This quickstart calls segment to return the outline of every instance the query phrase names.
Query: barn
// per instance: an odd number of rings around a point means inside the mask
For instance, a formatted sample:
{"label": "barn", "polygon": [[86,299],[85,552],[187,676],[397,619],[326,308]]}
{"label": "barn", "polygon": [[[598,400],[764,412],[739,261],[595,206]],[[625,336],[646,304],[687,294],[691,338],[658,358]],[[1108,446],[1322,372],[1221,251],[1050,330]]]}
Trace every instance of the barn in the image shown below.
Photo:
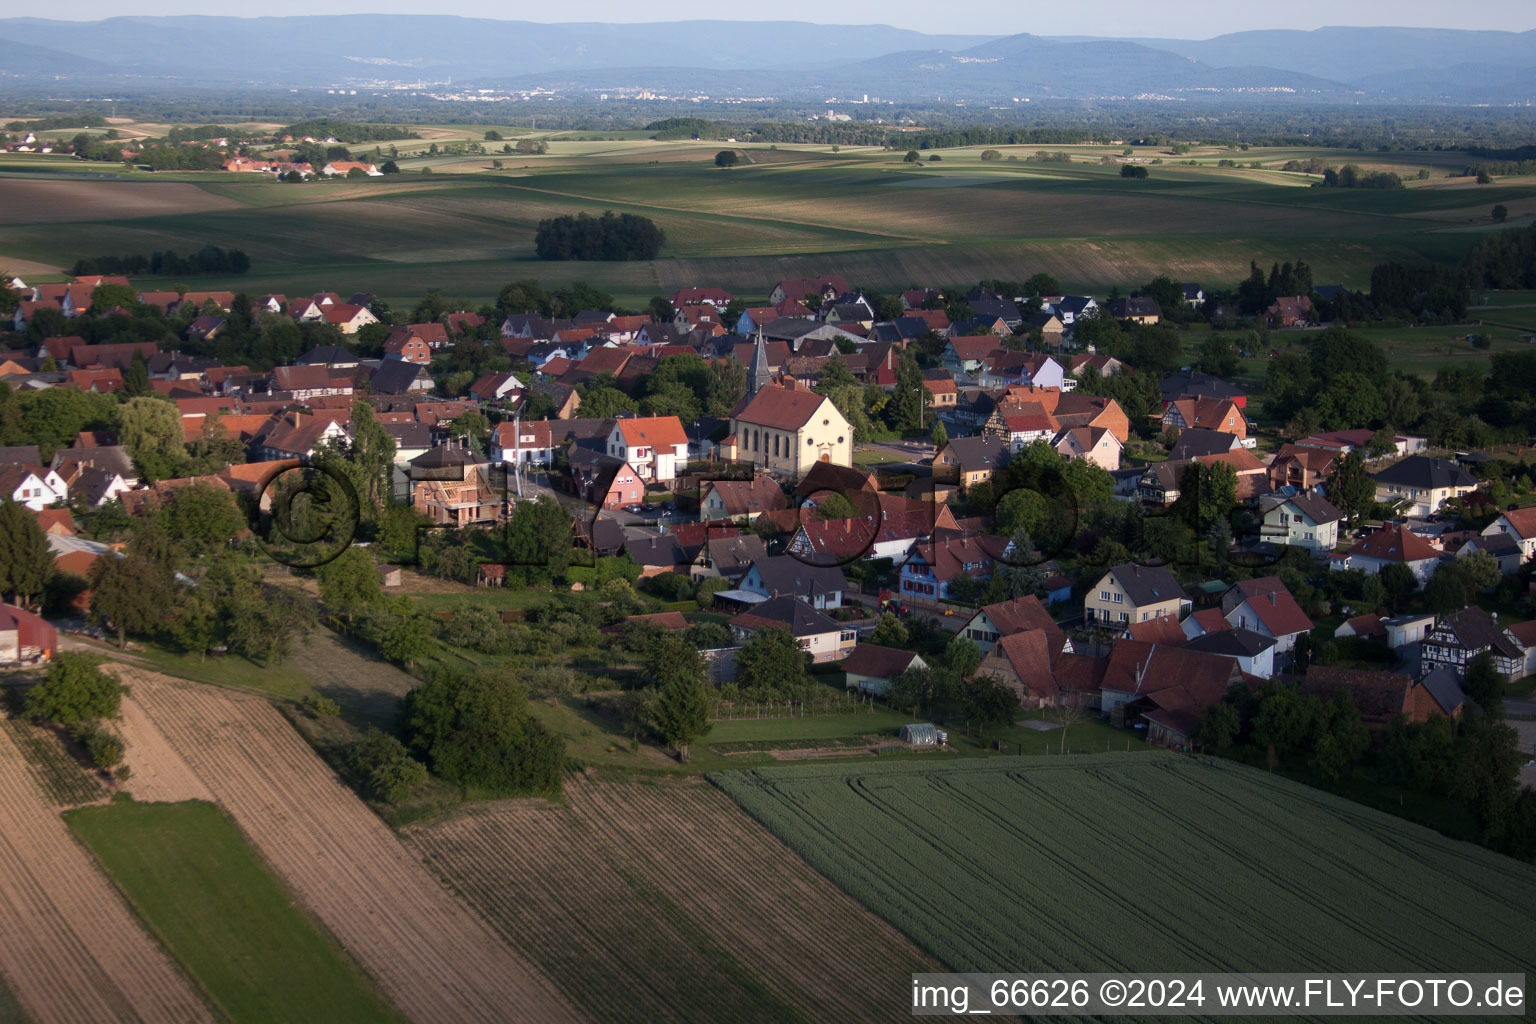
{"label": "barn", "polygon": [[57,651],[57,632],[55,628],[37,615],[11,605],[0,605],[0,665],[34,664],[50,660]]}

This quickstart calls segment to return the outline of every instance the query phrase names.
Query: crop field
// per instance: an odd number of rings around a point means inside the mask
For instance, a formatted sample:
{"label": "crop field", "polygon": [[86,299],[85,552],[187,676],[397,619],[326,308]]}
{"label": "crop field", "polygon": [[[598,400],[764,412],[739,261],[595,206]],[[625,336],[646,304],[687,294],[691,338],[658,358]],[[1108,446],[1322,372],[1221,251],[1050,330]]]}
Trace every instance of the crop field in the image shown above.
{"label": "crop field", "polygon": [[1330,970],[1345,962],[1361,972],[1414,969],[1531,971],[1536,965],[1527,916],[1536,899],[1536,868],[1322,792],[1229,762],[1161,754],[971,761],[936,765],[795,765],[710,776],[715,783],[817,869],[903,931],[949,968],[958,971],[1177,971]]}
{"label": "crop field", "polygon": [[[586,279],[631,305],[678,287],[715,281],[746,297],[762,297],[778,278],[838,271],[864,287],[892,289],[918,282],[949,284],[1051,271],[1070,289],[1135,285],[1160,272],[1213,285],[1239,281],[1251,260],[1306,259],[1321,281],[1363,286],[1371,265],[1390,259],[1451,258],[1491,227],[1492,204],[1505,204],[1514,223],[1536,212],[1536,185],[1520,179],[1472,188],[1443,175],[1457,169],[1453,154],[1371,154],[1360,161],[1410,175],[1421,167],[1433,176],[1398,191],[1308,189],[1309,177],[1276,169],[1284,160],[1319,154],[1302,150],[1250,151],[1263,168],[1217,168],[1214,160],[1240,155],[1217,150],[1192,154],[1202,166],[1160,165],[1146,181],[1128,182],[1098,160],[1106,148],[1068,147],[1079,159],[1069,164],[1031,164],[1029,147],[999,147],[1016,161],[980,161],[981,148],[942,151],[941,163],[903,164],[901,154],[861,148],[737,146],[744,163],[728,172],[713,167],[713,153],[726,144],[639,139],[574,140],[547,134],[551,153],[406,159],[407,173],[378,179],[289,185],[255,175],[127,172],[121,181],[0,179],[0,256],[34,266],[67,266],[80,256],[196,248],[209,243],[244,249],[255,261],[250,275],[199,283],[257,291],[369,290],[393,301],[412,299],[431,286],[475,302],[490,299],[508,279],[533,276],[554,287]],[[658,260],[620,264],[542,263],[531,248],[537,222],[554,214],[609,210],[647,215],[668,233]],[[16,165],[78,172],[83,165],[67,160]],[[433,139],[465,138],[466,129],[440,126]]]}
{"label": "crop field", "polygon": [[8,730],[0,730],[0,956],[4,985],[29,1019],[37,1023],[121,1020],[195,1022],[215,1019],[200,996],[137,918],[88,853],[72,837],[53,800],[45,795]]}
{"label": "crop field", "polygon": [[377,983],[396,1008],[413,1022],[440,1022],[572,1019],[567,1001],[483,922],[445,891],[424,864],[340,781],[271,704],[259,697],[182,682],[132,666],[113,668],[132,689],[127,701],[138,703],[177,757],[164,768],[170,774],[184,766],[221,806],[282,883]]}
{"label": "crop field", "polygon": [[554,978],[577,1008],[596,1021],[672,1021],[717,1019],[727,1007],[733,1021],[890,1020],[902,1012],[909,973],[937,968],[903,936],[829,883],[720,794],[699,779],[647,784],[568,777],[563,806],[530,800],[474,805],[441,822],[408,828],[407,840],[526,957]]}
{"label": "crop field", "polygon": [[207,802],[117,804],[75,810],[66,816],[72,830],[89,847],[144,920],[229,1020],[256,1023],[310,1019],[322,1005],[329,1021],[386,1021],[395,1018],[368,981],[335,945],[315,928],[220,810]]}
{"label": "crop field", "polygon": [[106,792],[98,778],[85,770],[80,760],[65,748],[64,740],[59,733],[19,717],[4,715],[0,720],[0,728],[23,754],[26,769],[49,800],[58,806],[65,807],[94,802],[106,796]]}

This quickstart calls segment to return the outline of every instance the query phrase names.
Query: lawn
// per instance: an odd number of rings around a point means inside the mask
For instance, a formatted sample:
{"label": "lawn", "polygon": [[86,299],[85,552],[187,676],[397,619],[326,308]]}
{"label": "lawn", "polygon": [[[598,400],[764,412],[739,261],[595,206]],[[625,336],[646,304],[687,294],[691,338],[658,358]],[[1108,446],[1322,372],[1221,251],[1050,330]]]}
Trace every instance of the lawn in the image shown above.
{"label": "lawn", "polygon": [[1265,971],[1284,963],[1294,970],[1399,971],[1404,963],[1431,970],[1524,971],[1536,969],[1526,909],[1536,903],[1536,868],[1274,775],[1230,762],[1160,752],[1011,760],[1003,758],[884,763],[790,765],[715,774],[710,779],[816,868],[955,971]]}
{"label": "lawn", "polygon": [[66,817],[78,837],[88,846],[149,928],[225,1017],[237,1022],[314,1021],[321,1006],[326,1021],[386,1021],[398,1019],[354,963],[303,912],[219,808],[209,803],[143,804],[121,802],[69,812]]}

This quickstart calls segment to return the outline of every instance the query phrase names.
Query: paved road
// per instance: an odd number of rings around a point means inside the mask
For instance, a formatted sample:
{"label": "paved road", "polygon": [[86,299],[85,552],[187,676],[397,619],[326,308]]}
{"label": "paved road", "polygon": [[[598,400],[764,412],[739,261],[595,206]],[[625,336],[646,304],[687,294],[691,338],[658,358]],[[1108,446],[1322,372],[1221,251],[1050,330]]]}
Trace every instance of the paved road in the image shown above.
{"label": "paved road", "polygon": [[1505,711],[1507,717],[1525,719],[1536,718],[1536,698],[1505,698],[1503,703]]}

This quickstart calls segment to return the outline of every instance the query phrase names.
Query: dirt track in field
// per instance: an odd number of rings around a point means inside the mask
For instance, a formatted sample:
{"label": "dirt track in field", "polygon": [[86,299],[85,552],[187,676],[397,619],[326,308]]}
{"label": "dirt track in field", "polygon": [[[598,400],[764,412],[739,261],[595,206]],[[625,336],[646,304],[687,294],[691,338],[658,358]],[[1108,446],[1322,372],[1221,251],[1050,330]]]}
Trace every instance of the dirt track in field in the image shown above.
{"label": "dirt track in field", "polygon": [[154,182],[70,179],[54,181],[37,179],[7,178],[0,181],[0,225],[123,219],[243,208],[241,203],[228,198],[214,195],[189,182]]}
{"label": "dirt track in field", "polygon": [[184,682],[131,666],[115,669],[169,745],[228,812],[264,859],[408,1018],[423,1024],[523,1020],[544,1022],[578,1019],[557,989],[502,942],[490,927],[445,890],[427,868],[331,771],[270,704],[259,698]]}
{"label": "dirt track in field", "polygon": [[0,731],[0,962],[6,985],[34,1023],[98,1024],[105,1021],[200,1022],[213,1019],[201,998],[141,924],[32,779],[20,752],[8,735]]}
{"label": "dirt track in field", "polygon": [[727,1005],[734,1022],[798,1020],[891,1021],[904,1013],[910,972],[941,970],[903,936],[810,867],[721,793],[701,780],[654,783],[610,782],[567,776],[562,805],[532,799],[472,805],[448,820],[407,829],[407,836],[478,910],[491,919],[515,947],[557,981],[579,1007],[600,1022],[709,1020]]}

